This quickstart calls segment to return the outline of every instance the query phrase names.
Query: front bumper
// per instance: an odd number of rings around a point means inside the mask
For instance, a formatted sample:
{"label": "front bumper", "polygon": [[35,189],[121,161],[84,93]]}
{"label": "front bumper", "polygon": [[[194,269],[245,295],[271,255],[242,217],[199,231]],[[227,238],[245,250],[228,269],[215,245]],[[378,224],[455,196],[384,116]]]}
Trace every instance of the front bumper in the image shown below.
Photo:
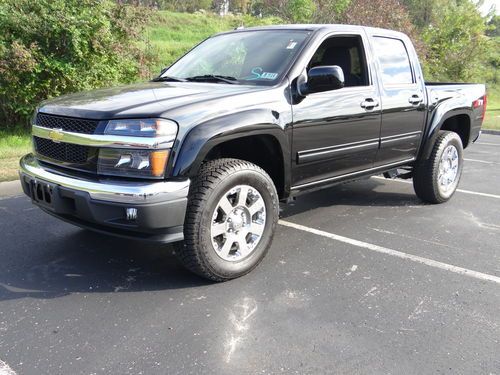
{"label": "front bumper", "polygon": [[[183,240],[183,226],[190,182],[188,179],[153,182],[122,181],[110,178],[95,180],[78,178],[50,170],[41,165],[31,153],[20,159],[20,179],[25,194],[29,196],[35,204],[48,213],[70,223],[93,230],[123,237],[166,243]],[[136,209],[136,218],[127,215],[127,209]]]}

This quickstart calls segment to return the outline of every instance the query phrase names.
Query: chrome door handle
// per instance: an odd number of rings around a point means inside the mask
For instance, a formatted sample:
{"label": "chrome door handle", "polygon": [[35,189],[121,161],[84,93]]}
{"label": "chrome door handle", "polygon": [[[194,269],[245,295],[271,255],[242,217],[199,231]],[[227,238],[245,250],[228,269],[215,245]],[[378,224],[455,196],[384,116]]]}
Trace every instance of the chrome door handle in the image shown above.
{"label": "chrome door handle", "polygon": [[368,109],[372,109],[379,106],[379,102],[375,99],[371,98],[366,98],[363,102],[359,103],[362,108]]}
{"label": "chrome door handle", "polygon": [[408,100],[408,102],[414,105],[421,103],[423,101],[423,97],[417,94],[413,94]]}

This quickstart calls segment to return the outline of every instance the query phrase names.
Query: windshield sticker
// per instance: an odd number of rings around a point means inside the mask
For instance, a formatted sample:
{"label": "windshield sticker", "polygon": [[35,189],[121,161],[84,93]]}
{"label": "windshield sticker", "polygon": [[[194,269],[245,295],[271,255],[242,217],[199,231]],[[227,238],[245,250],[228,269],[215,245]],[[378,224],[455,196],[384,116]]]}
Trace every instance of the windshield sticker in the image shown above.
{"label": "windshield sticker", "polygon": [[264,72],[262,68],[260,67],[254,67],[251,72],[252,76],[246,79],[251,80],[264,79],[269,80],[273,80],[277,78],[278,77],[278,73],[268,72]]}
{"label": "windshield sticker", "polygon": [[287,49],[294,49],[297,44],[298,43],[292,40],[291,39],[289,43],[286,48]]}

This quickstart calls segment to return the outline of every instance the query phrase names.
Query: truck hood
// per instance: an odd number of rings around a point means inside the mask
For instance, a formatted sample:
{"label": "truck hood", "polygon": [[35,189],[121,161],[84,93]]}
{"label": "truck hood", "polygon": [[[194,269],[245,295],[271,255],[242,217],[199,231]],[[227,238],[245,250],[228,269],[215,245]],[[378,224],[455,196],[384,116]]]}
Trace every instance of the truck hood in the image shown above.
{"label": "truck hood", "polygon": [[246,93],[254,93],[266,89],[266,87],[258,86],[187,82],[150,82],[105,89],[101,89],[63,96],[43,102],[38,111],[50,114],[99,120],[118,118],[164,117],[169,118],[175,117],[176,110],[186,111],[186,106],[192,106],[199,110],[200,104],[204,103],[203,107],[207,111],[216,110],[218,100],[223,101],[229,97]]}

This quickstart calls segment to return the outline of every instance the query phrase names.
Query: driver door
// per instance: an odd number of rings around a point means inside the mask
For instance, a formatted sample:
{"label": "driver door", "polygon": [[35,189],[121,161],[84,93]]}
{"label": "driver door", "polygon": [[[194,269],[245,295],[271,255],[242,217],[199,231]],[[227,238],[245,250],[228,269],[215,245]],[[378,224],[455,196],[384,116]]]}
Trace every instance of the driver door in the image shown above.
{"label": "driver door", "polygon": [[308,68],[325,65],[337,65],[342,68],[345,79],[345,88],[309,94],[298,103],[293,104],[293,135],[292,156],[293,160],[292,189],[311,186],[335,180],[359,171],[372,168],[379,146],[381,119],[380,100],[377,87],[374,83],[367,61],[364,45],[368,45],[361,34],[343,34],[329,37],[324,40],[309,63]]}

